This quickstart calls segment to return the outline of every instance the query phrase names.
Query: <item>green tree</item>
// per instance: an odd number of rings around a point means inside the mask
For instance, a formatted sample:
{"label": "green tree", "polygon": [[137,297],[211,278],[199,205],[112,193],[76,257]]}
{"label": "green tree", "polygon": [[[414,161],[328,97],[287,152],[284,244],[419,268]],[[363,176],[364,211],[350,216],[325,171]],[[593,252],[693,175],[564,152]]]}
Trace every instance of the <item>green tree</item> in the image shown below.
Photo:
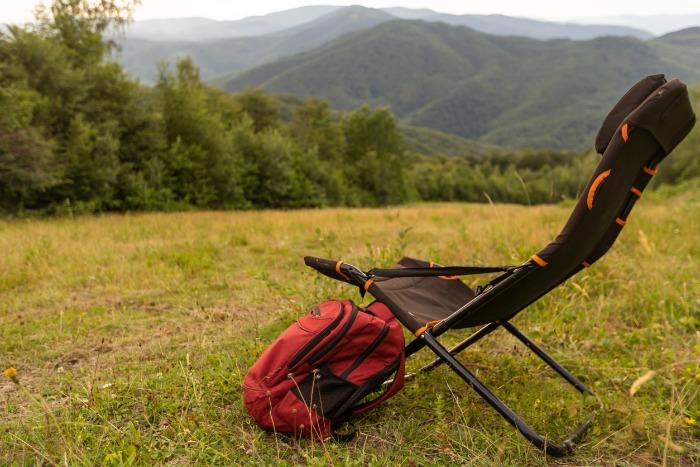
{"label": "green tree", "polygon": [[344,167],[345,137],[338,118],[333,115],[327,102],[314,98],[309,98],[295,109],[290,125],[290,131],[304,155],[299,162],[299,170],[303,171],[308,179],[318,188],[319,201],[321,205],[338,205],[357,204],[353,194],[353,190],[347,179]]}
{"label": "green tree", "polygon": [[373,111],[366,105],[343,117],[342,126],[346,142],[344,159],[347,169],[348,177],[351,183],[362,191],[362,203],[383,205],[401,203],[407,199],[409,191],[402,158],[406,155],[403,140],[394,118],[388,109],[382,108]]}
{"label": "green tree", "polygon": [[253,127],[255,132],[260,132],[266,129],[276,127],[279,121],[280,107],[279,101],[273,96],[267,93],[260,88],[251,88],[235,95],[235,101],[240,107],[241,111],[249,116],[253,122]]}
{"label": "green tree", "polygon": [[46,189],[55,183],[53,142],[45,136],[40,128],[32,126],[35,109],[40,104],[41,96],[30,90],[12,85],[0,87],[0,145],[0,208],[11,211],[22,211],[26,205],[31,206],[38,196]]}
{"label": "green tree", "polygon": [[178,198],[188,201],[199,207],[209,207],[226,208],[243,206],[244,202],[243,193],[240,181],[242,169],[241,159],[234,143],[231,125],[224,121],[221,114],[212,106],[207,89],[200,80],[198,71],[190,59],[186,58],[178,61],[174,76],[166,67],[161,70],[158,87],[162,103],[165,134],[170,148],[166,161],[166,165],[176,181],[175,193]]}

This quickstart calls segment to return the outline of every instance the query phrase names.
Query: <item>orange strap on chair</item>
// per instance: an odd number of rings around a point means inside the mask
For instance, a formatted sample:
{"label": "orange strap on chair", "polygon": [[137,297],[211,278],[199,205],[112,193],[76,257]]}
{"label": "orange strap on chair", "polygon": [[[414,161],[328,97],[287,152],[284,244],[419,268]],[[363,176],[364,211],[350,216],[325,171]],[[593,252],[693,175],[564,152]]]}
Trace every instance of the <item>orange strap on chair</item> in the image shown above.
{"label": "orange strap on chair", "polygon": [[587,197],[587,205],[589,210],[593,209],[593,205],[596,191],[602,182],[612,173],[610,169],[599,174],[592,183],[589,189]]}
{"label": "orange strap on chair", "polygon": [[541,267],[544,267],[548,265],[548,262],[544,260],[536,254],[531,256],[531,259]]}
{"label": "orange strap on chair", "polygon": [[643,169],[644,172],[652,176],[657,175],[655,174],[659,171],[658,170],[657,168],[651,168],[647,166],[644,166]]}
{"label": "orange strap on chair", "polygon": [[627,142],[629,138],[629,127],[627,123],[624,123],[621,127],[621,135],[624,142]]}
{"label": "orange strap on chair", "polygon": [[341,267],[343,263],[342,261],[338,261],[335,266],[335,271],[341,276],[348,281],[350,281],[350,278],[345,274],[341,271]]}
{"label": "orange strap on chair", "polygon": [[417,336],[419,336],[428,330],[432,328],[442,321],[440,320],[433,320],[435,321],[430,321],[428,322],[423,326],[417,330],[413,333]]}

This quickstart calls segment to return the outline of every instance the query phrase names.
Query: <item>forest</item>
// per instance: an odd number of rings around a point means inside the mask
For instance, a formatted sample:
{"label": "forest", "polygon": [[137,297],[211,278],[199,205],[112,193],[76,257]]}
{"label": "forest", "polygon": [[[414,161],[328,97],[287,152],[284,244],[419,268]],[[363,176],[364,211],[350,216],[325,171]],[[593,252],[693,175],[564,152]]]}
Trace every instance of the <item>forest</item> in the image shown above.
{"label": "forest", "polygon": [[[414,201],[451,200],[483,202],[548,203],[578,196],[598,155],[557,150],[515,150],[496,147],[472,153],[442,154],[439,147],[420,153],[408,145],[404,133],[389,109],[363,106],[350,111],[336,112],[324,100],[271,94],[257,87],[231,94],[205,83],[192,59],[182,58],[173,64],[161,63],[157,84],[147,87],[129,76],[112,58],[116,45],[110,38],[129,21],[132,5],[111,1],[56,0],[47,8],[38,10],[33,24],[9,26],[0,38],[0,210],[9,215],[49,214],[60,215],[112,211],[156,210],[291,208],[335,206],[385,206]],[[700,175],[694,145],[662,181],[673,183]]]}

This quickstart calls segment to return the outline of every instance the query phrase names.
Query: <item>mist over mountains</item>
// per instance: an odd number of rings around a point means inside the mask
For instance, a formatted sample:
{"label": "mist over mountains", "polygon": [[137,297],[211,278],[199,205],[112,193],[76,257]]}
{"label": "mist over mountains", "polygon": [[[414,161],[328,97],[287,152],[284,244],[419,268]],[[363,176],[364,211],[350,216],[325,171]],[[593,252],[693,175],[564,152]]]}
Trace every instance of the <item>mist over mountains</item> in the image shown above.
{"label": "mist over mountains", "polygon": [[[121,51],[117,58],[130,73],[146,82],[153,82],[157,74],[157,63],[164,61],[174,61],[178,57],[191,56],[200,68],[203,78],[208,79],[237,73],[282,57],[313,49],[350,32],[367,29],[395,18],[381,11],[359,7],[350,7],[347,9],[335,10],[301,25],[260,35],[211,41],[158,41],[129,37],[120,41]],[[269,30],[269,23],[265,23],[265,30]]]}
{"label": "mist over mountains", "polygon": [[671,32],[696,26],[700,26],[700,14],[694,14],[672,15],[667,15],[642,16],[634,15],[626,15],[607,17],[587,18],[576,21],[582,24],[617,25],[625,25],[630,27],[642,29],[656,35],[663,35]]}
{"label": "mist over mountains", "polygon": [[340,9],[343,7],[331,6],[306,6],[272,13],[262,16],[247,17],[239,20],[221,21],[204,18],[171,18],[137,21],[131,24],[127,31],[128,37],[160,41],[172,40],[177,41],[197,41],[250,36],[257,36],[276,32],[312,21],[326,14]]}
{"label": "mist over mountains", "polygon": [[362,9],[385,13],[392,19],[421,20],[431,22],[443,22],[447,24],[466,26],[484,33],[500,35],[520,35],[539,39],[564,38],[583,40],[605,35],[622,35],[648,39],[654,35],[643,28],[626,26],[622,23],[611,23],[609,17],[606,24],[583,24],[546,21],[500,15],[459,15],[443,13],[428,9],[415,9],[400,7],[377,9],[355,5],[345,6],[313,5],[295,8],[260,16],[254,16],[232,21],[220,21],[203,18],[180,18],[137,21],[130,26],[127,32],[128,37],[154,40],[205,41],[227,38],[263,35],[281,31],[308,23],[328,14],[343,11],[347,14]]}

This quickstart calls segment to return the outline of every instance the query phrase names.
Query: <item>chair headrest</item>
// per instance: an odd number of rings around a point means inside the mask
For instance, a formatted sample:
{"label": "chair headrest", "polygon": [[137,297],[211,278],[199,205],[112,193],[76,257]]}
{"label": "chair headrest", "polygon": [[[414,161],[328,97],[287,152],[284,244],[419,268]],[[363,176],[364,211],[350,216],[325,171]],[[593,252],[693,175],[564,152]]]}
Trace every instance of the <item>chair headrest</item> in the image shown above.
{"label": "chair headrest", "polygon": [[652,134],[662,148],[665,154],[669,154],[687,135],[694,125],[696,118],[691,106],[686,85],[676,78],[667,82],[663,75],[652,75],[643,79],[633,86],[613,108],[604,121],[596,138],[596,150],[602,155],[616,132],[623,123],[629,123],[632,128],[641,128]]}
{"label": "chair headrest", "polygon": [[667,155],[685,138],[694,126],[696,118],[691,105],[686,85],[678,79],[673,79],[658,88],[626,118],[632,128],[641,128],[651,133]]}
{"label": "chair headrest", "polygon": [[644,102],[654,91],[665,84],[666,80],[663,74],[649,76],[641,80],[637,83],[622,97],[605,118],[596,136],[595,145],[596,150],[599,154],[603,154],[608,145],[625,118]]}

